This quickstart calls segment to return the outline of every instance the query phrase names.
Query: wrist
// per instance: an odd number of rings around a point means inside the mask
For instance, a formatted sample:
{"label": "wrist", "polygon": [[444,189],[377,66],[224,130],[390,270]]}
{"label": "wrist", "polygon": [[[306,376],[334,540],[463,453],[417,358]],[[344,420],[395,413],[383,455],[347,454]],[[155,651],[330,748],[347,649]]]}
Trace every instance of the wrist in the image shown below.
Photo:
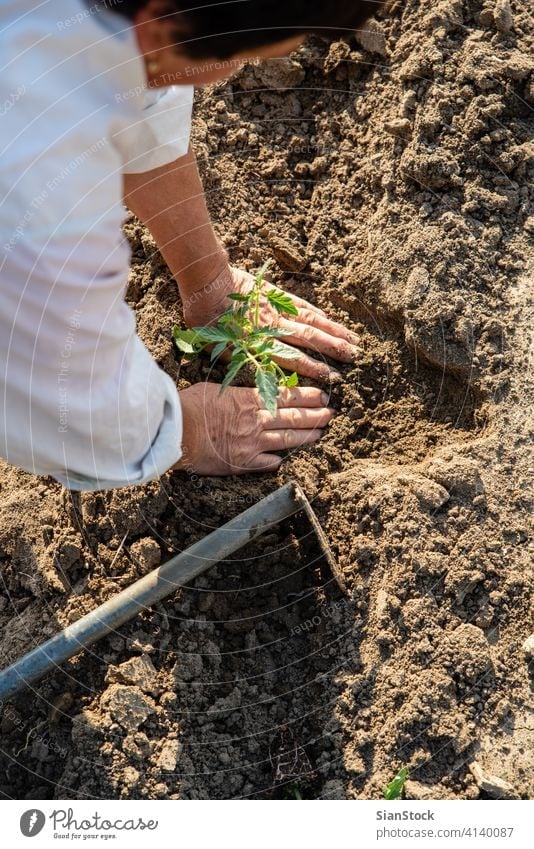
{"label": "wrist", "polygon": [[206,256],[205,254],[199,259],[189,264],[187,268],[183,269],[175,275],[180,295],[184,302],[203,289],[212,284],[226,271],[229,269],[229,258],[227,253],[221,244],[217,244],[214,248],[213,252]]}
{"label": "wrist", "polygon": [[196,439],[197,435],[194,420],[194,415],[191,406],[189,397],[192,389],[194,394],[193,386],[188,388],[190,389],[178,391],[178,395],[181,408],[182,418],[182,431],[181,448],[182,454],[180,458],[172,467],[175,470],[180,470],[188,472],[194,471],[194,458],[196,455]]}
{"label": "wrist", "polygon": [[231,304],[227,296],[236,289],[232,267],[227,262],[216,276],[207,283],[182,297],[183,314],[186,324],[190,327],[203,324],[208,324],[217,319]]}

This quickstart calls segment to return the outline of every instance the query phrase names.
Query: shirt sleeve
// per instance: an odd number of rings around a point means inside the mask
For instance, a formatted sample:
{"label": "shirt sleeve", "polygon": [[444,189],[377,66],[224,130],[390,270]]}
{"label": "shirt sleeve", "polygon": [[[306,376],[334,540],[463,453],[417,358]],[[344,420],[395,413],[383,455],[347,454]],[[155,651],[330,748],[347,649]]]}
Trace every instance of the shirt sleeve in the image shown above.
{"label": "shirt sleeve", "polygon": [[104,370],[106,378],[97,389],[91,390],[90,402],[83,416],[73,417],[68,400],[68,388],[63,412],[61,393],[58,399],[59,421],[65,421],[65,426],[57,426],[64,458],[60,468],[51,470],[51,475],[71,490],[90,491],[142,484],[158,478],[181,458],[182,420],[178,391],[171,378],[159,368],[137,335],[133,334],[120,353],[121,366],[118,374],[108,373],[106,360],[97,355],[99,363],[95,363],[94,375],[97,386]]}
{"label": "shirt sleeve", "polygon": [[21,278],[22,248],[8,255],[5,265],[6,279],[0,295],[0,333],[6,344],[0,348],[0,372],[4,391],[0,407],[0,456],[33,474],[50,475],[72,490],[99,490],[141,484],[159,477],[181,458],[182,416],[178,392],[173,380],[158,366],[135,331],[135,315],[123,299],[127,275],[128,248],[122,241],[99,276],[87,282],[86,269],[99,244],[99,239],[85,245],[83,256],[72,254],[68,267],[59,278],[50,280],[49,267],[35,268],[28,285]]}
{"label": "shirt sleeve", "polygon": [[143,107],[137,116],[126,126],[117,131],[114,136],[114,142],[121,154],[123,162],[123,173],[142,173],[169,163],[185,155],[189,149],[194,87],[185,85],[156,89],[145,89]]}

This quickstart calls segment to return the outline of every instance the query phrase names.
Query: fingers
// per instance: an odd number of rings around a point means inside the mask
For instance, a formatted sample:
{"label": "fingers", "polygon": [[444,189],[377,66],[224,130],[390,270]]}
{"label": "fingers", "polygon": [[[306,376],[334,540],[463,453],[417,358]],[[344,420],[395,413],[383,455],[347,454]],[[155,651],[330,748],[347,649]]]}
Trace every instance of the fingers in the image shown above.
{"label": "fingers", "polygon": [[337,340],[342,340],[356,347],[359,345],[360,339],[358,335],[341,324],[330,320],[324,313],[320,313],[309,307],[299,309],[298,317],[291,321],[292,324],[301,324],[309,326],[318,330]]}
{"label": "fingers", "polygon": [[[308,377],[322,383],[330,381],[337,382],[340,378],[340,374],[334,369],[326,363],[315,359],[306,354],[302,353],[298,359],[285,359],[277,357],[273,358],[278,365],[290,372],[296,372],[303,377]],[[227,349],[216,358],[215,363],[229,363],[231,359],[231,351]]]}
{"label": "fingers", "polygon": [[311,306],[300,309],[297,323],[301,323],[309,325],[318,329],[336,338],[342,339],[355,346],[359,345],[360,340],[358,335],[341,324],[333,321],[328,318],[325,313],[319,312]]}
{"label": "fingers", "polygon": [[[290,331],[291,335],[284,338],[283,342],[297,346],[310,348],[327,356],[345,362],[352,362],[359,351],[354,345],[345,339],[322,330],[313,325],[285,319],[281,319],[280,327]],[[327,320],[329,324],[333,324]]]}
{"label": "fingers", "polygon": [[[273,358],[278,365],[290,372],[295,372],[304,377],[308,377],[319,382],[336,382],[340,380],[341,376],[338,372],[325,362],[313,358],[306,354],[302,353],[298,358],[285,359],[280,357]],[[284,337],[284,341],[290,341],[289,337]]]}
{"label": "fingers", "polygon": [[322,435],[322,430],[318,429],[306,430],[300,430],[291,428],[287,428],[282,430],[276,430],[264,431],[260,437],[258,446],[263,452],[276,451],[283,451],[296,448],[306,444],[310,444],[317,441]]}
{"label": "fingers", "polygon": [[[299,312],[294,323],[299,324],[305,324],[322,331],[337,340],[343,340],[353,346],[358,346],[360,341],[359,336],[340,323],[330,320],[324,310],[311,303],[306,300],[291,293],[288,293]],[[320,347],[316,349],[326,353]],[[283,326],[281,321],[279,326]]]}
{"label": "fingers", "polygon": [[[307,408],[326,407],[329,401],[328,395],[323,391],[314,387],[299,387],[293,388],[281,387],[279,393],[277,400],[277,404],[278,408]],[[258,395],[256,392],[259,403],[259,406],[263,407]]]}
{"label": "fingers", "polygon": [[326,318],[327,316],[326,312],[315,305],[300,297],[290,294],[292,300],[299,310],[309,310],[313,311]]}
{"label": "fingers", "polygon": [[282,462],[282,458],[274,454],[261,453],[249,461],[246,469],[243,469],[235,473],[243,473],[248,471],[265,472],[273,472],[278,469]]}
{"label": "fingers", "polygon": [[265,431],[281,430],[291,428],[297,430],[313,430],[326,427],[326,426],[336,413],[332,408],[283,408],[278,410],[274,417],[266,411],[260,411],[260,419]]}

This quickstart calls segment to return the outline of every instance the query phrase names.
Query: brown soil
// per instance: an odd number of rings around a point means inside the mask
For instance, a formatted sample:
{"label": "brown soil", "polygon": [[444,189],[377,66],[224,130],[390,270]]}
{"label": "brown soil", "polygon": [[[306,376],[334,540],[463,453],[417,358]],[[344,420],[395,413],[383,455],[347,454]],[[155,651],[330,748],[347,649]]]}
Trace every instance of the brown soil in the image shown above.
{"label": "brown soil", "polygon": [[[201,480],[177,472],[145,487],[73,497],[50,479],[36,479],[3,464],[0,470],[1,654],[9,662],[292,477],[300,481],[318,513],[345,579],[345,594],[325,571],[305,521],[286,523],[50,676],[33,691],[3,705],[0,792],[14,798],[295,798],[376,798],[401,765],[409,765],[408,798],[472,798],[500,793],[490,782],[481,791],[469,766],[474,763],[513,786],[502,794],[532,796],[532,720],[527,711],[530,681],[524,641],[533,630],[529,609],[532,585],[527,545],[529,526],[529,274],[532,270],[533,196],[531,25],[523,2],[505,0],[396,2],[364,38],[331,44],[314,38],[292,58],[245,69],[229,83],[198,93],[194,137],[212,212],[234,262],[251,271],[272,255],[274,281],[314,301],[362,334],[362,357],[331,391],[339,413],[320,444],[289,456],[278,476]],[[210,375],[206,360],[183,366],[172,351],[170,330],[181,314],[174,285],[149,235],[133,220],[127,229],[135,252],[128,298],[136,307],[141,335],[162,366],[184,386]]]}

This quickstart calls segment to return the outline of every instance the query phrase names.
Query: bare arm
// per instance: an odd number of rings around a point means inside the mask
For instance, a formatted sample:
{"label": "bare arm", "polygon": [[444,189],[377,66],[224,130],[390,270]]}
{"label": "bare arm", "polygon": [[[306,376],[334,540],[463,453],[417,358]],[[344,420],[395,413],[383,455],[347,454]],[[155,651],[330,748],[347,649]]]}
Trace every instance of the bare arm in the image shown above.
{"label": "bare arm", "polygon": [[178,285],[183,300],[215,279],[228,265],[228,255],[214,233],[194,153],[190,147],[187,155],[160,167],[144,173],[129,173],[124,175],[124,202],[150,230]]}

